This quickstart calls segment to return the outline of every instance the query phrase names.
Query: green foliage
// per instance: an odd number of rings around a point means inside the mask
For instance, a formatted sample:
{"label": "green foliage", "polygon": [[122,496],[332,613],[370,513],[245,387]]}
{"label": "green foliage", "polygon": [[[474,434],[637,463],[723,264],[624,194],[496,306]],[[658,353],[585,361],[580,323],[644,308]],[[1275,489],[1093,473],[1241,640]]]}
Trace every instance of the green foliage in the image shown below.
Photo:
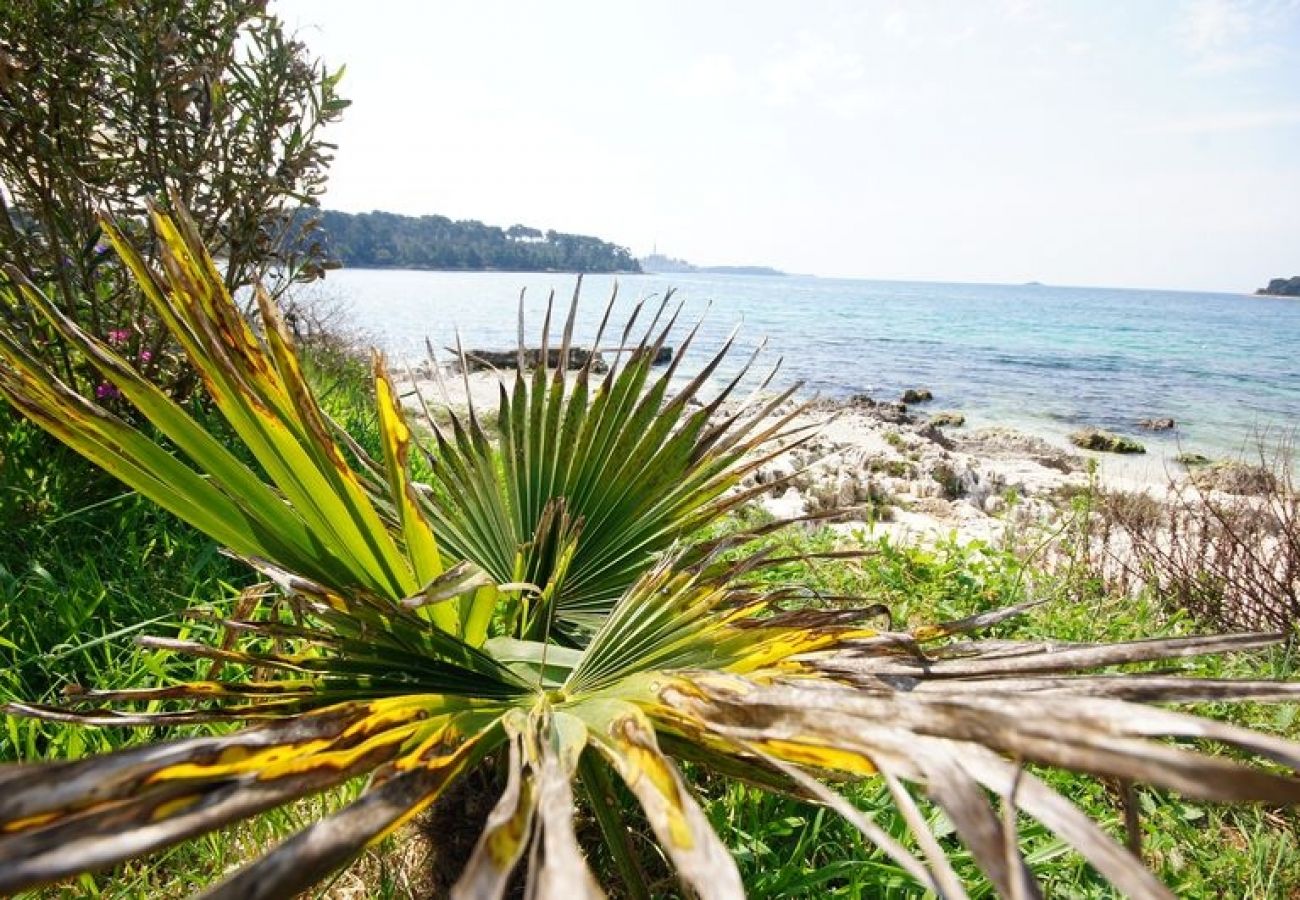
{"label": "green foliage", "polygon": [[328,210],[321,217],[329,254],[345,265],[359,268],[384,267],[449,270],[557,271],[574,272],[641,272],[640,265],[628,250],[594,237],[541,230],[519,225],[504,229],[472,220],[455,221],[438,215],[414,217],[382,212],[351,214]]}
{"label": "green foliage", "polygon": [[[0,704],[10,701],[61,703],[67,685],[113,685],[126,688],[206,677],[207,664],[136,645],[132,640],[145,632],[183,638],[193,632],[180,613],[199,604],[232,613],[236,591],[251,584],[248,567],[221,554],[217,543],[130,490],[5,407],[0,407],[0,523],[4,523],[6,540],[0,544]],[[266,846],[355,800],[363,785],[357,782],[243,822],[228,835],[209,835],[97,876],[85,876],[37,892],[37,896],[73,900],[88,896],[123,899],[182,896],[246,859],[249,847]],[[0,764],[51,758],[73,759],[130,747],[150,738],[147,731],[120,728],[98,729],[34,718],[0,717]],[[345,346],[314,346],[304,364],[331,415],[353,428],[353,436],[364,443],[374,439],[374,410],[367,363]],[[191,408],[237,453],[241,446],[203,406]],[[386,874],[377,860],[394,849],[388,842],[372,851],[379,873],[372,886],[382,896]]]}
{"label": "green foliage", "polygon": [[[602,896],[579,842],[575,800],[581,790],[623,887],[636,896],[644,875],[627,828],[648,829],[688,892],[728,900],[743,894],[742,872],[672,759],[680,760],[710,792],[728,778],[831,807],[860,833],[868,862],[853,889],[903,890],[902,876],[948,897],[1029,891],[1035,868],[1072,848],[1119,890],[1145,897],[1171,895],[1105,828],[1069,800],[1075,771],[1178,790],[1190,805],[1207,802],[1300,804],[1300,744],[1150,705],[1191,700],[1294,699],[1300,686],[1284,680],[1199,680],[1151,670],[1196,655],[1272,647],[1275,635],[1244,635],[1060,644],[1017,632],[1013,619],[1044,608],[1018,604],[1024,569],[1011,556],[986,548],[802,547],[783,521],[696,534],[747,497],[728,493],[775,434],[796,442],[812,428],[778,412],[788,395],[756,396],[719,422],[714,419],[745,371],[698,411],[689,402],[727,354],[726,346],[683,389],[672,386],[680,355],[658,381],[648,371],[676,318],[661,306],[639,343],[596,385],[541,368],[501,386],[496,444],[471,412],[434,429],[424,486],[407,459],[415,437],[378,353],[371,362],[373,398],[355,390],[356,367],[346,356],[320,360],[314,376],[335,379],[334,410],[373,399],[376,417],[356,437],[335,425],[271,301],[260,292],[261,336],[243,322],[191,220],[155,213],[164,271],[153,273],[116,227],[105,229],[157,315],[203,377],[221,425],[168,399],[107,343],[81,329],[21,277],[22,298],[134,405],[149,428],[136,427],[74,393],[0,328],[0,393],[31,420],[240,557],[266,581],[186,612],[172,635],[140,637],[149,683],[78,687],[63,706],[15,699],[4,710],[18,717],[144,728],[211,726],[198,736],[65,762],[0,769],[0,891],[18,890],[108,867],[321,794],[320,819],[222,879],[208,898],[291,897],[339,871],[483,767],[499,766],[505,784],[455,887],[461,896],[503,897],[522,859],[539,897]],[[837,888],[841,867],[819,837],[825,818],[765,814],[722,818],[771,845],[800,833],[793,854],[817,860],[817,871],[749,872],[761,889],[785,894]],[[887,795],[899,815],[875,823],[859,808]]]}
{"label": "green foliage", "polygon": [[[112,480],[6,408],[0,411],[0,521],[5,523],[6,540],[0,546],[0,695],[6,700],[22,699],[57,702],[66,685],[104,683],[139,686],[161,674],[159,656],[134,651],[132,636],[176,622],[180,611],[202,598],[228,595],[233,587],[249,581],[242,567],[219,554],[218,545]],[[54,753],[75,756],[120,745],[123,736],[33,720],[9,719],[0,734],[0,759],[35,758]]]}
{"label": "green foliage", "polygon": [[[96,214],[107,211],[128,227],[151,263],[157,258],[144,226],[144,198],[174,195],[194,215],[205,243],[224,259],[224,281],[231,290],[260,280],[316,277],[325,261],[314,234],[315,218],[299,211],[315,205],[324,187],[332,147],[322,141],[321,128],[338,118],[347,103],[336,92],[341,70],[330,72],[292,37],[262,0],[6,0],[0,19],[0,260],[43,288],[76,323],[119,347],[154,380],[181,396],[193,386],[192,376],[170,349],[165,329],[152,317],[132,279],[107,248]],[[102,381],[33,312],[20,307],[0,309],[41,360],[85,394]]]}
{"label": "green foliage", "polygon": [[[888,602],[900,624],[974,615],[1001,607],[1025,593],[1050,599],[1024,616],[996,626],[992,634],[1002,640],[1036,640],[1047,634],[1064,641],[1105,642],[1193,634],[1196,625],[1188,616],[1172,613],[1151,591],[1132,597],[1109,596],[1081,567],[1044,571],[1021,555],[980,543],[899,544],[884,538],[867,542],[863,558],[847,563],[792,563],[780,578],[798,578],[826,593],[862,594]],[[887,857],[862,841],[856,830],[823,808],[727,781],[700,776],[707,812],[716,826],[734,835],[732,846],[751,897],[914,897],[916,889]],[[1231,807],[1187,801],[1165,791],[1137,787],[1144,859],[1179,896],[1275,897],[1300,880],[1300,818],[1293,811],[1268,807]],[[1113,898],[1118,893],[1055,835],[1026,819],[1020,831],[1021,847],[1048,897]],[[1258,655],[1189,658],[1178,663],[1176,673],[1209,678],[1294,679],[1300,666],[1294,650],[1281,648]],[[1119,840],[1124,840],[1124,806],[1110,781],[1060,772],[1048,775],[1054,787],[1077,802]],[[1248,704],[1199,704],[1198,711],[1287,738],[1300,738],[1298,707]],[[846,794],[895,837],[907,841],[907,830],[881,783],[871,781],[845,787]],[[783,556],[822,554],[847,545],[843,537],[825,530],[783,532],[770,540],[770,548]],[[955,840],[939,809],[919,798],[965,882],[979,883],[975,862]],[[971,897],[993,896],[987,885],[971,891]],[[754,524],[741,518],[729,527],[744,529]]]}

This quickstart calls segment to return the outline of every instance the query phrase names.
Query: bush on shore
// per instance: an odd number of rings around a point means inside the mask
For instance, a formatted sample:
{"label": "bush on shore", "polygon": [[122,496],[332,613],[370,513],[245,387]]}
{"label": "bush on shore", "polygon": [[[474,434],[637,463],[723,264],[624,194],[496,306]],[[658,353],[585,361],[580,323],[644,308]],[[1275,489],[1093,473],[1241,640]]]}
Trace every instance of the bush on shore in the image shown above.
{"label": "bush on shore", "polygon": [[1092,515],[1084,525],[1097,576],[1120,595],[1148,589],[1171,610],[1182,610],[1208,625],[1234,630],[1267,629],[1294,632],[1300,623],[1300,498],[1295,479],[1296,461],[1291,440],[1285,439],[1270,445],[1262,442],[1255,461],[1219,463],[1185,478],[1171,478],[1161,496],[1126,492],[1098,492]]}
{"label": "bush on shore", "polygon": [[[327,70],[260,0],[7,0],[0,18],[0,264],[41,287],[76,324],[112,344],[173,396],[186,396],[195,386],[193,375],[104,237],[99,216],[107,212],[132,232],[148,262],[160,261],[145,222],[146,202],[181,203],[192,213],[205,243],[221,258],[224,282],[231,291],[262,280],[275,295],[293,281],[321,275],[326,260],[310,210],[323,192],[332,149],[321,133],[348,105],[337,93],[342,70]],[[84,395],[111,400],[112,388],[35,311],[20,304],[0,307],[0,321],[24,336],[27,350]]]}

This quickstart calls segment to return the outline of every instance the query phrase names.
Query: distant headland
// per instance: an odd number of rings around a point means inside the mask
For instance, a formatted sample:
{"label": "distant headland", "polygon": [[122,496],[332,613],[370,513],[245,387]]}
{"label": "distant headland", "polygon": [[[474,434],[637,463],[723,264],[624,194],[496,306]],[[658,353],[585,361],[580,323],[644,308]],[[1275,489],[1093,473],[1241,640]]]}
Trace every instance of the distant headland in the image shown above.
{"label": "distant headland", "polygon": [[478,220],[455,220],[439,215],[409,216],[380,211],[355,214],[325,209],[321,214],[322,240],[329,257],[350,268],[394,268],[463,271],[519,271],[617,273],[641,273],[639,262],[626,248],[590,236],[542,230],[518,224],[505,228],[486,225]]}
{"label": "distant headland", "polygon": [[769,276],[784,276],[788,273],[766,266],[697,266],[682,260],[657,253],[653,253],[639,260],[642,271],[652,274],[670,274],[693,273]]}
{"label": "distant headland", "polygon": [[1300,275],[1289,278],[1273,278],[1266,287],[1258,289],[1255,293],[1261,295],[1300,297]]}

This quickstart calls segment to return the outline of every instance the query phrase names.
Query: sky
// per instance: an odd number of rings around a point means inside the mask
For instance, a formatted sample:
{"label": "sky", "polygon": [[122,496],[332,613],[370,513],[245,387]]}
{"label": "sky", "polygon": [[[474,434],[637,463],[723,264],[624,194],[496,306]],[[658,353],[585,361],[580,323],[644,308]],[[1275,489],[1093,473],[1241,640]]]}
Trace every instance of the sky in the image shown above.
{"label": "sky", "polygon": [[423,0],[276,0],[270,5],[329,66],[347,65],[340,91],[354,103],[326,138],[339,145],[324,205],[341,210],[431,214],[597,235],[645,255],[652,249],[701,264],[766,264],[797,273],[887,279],[1145,287],[1243,292],[1300,271],[1300,0],[892,0],[531,2]]}

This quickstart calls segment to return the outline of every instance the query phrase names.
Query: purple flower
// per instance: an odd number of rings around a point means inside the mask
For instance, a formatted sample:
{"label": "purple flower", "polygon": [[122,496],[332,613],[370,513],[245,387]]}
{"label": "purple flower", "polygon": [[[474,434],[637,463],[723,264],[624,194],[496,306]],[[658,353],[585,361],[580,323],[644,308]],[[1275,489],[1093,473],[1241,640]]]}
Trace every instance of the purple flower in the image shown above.
{"label": "purple flower", "polygon": [[95,395],[98,400],[114,399],[121,396],[120,390],[115,386],[106,382],[102,382],[95,386]]}
{"label": "purple flower", "polygon": [[140,363],[147,363],[151,361],[153,357],[153,355],[151,351],[147,349],[140,351],[139,357]]}
{"label": "purple flower", "polygon": [[109,343],[117,345],[125,343],[130,338],[130,332],[126,329],[112,329],[107,332],[107,339]]}

